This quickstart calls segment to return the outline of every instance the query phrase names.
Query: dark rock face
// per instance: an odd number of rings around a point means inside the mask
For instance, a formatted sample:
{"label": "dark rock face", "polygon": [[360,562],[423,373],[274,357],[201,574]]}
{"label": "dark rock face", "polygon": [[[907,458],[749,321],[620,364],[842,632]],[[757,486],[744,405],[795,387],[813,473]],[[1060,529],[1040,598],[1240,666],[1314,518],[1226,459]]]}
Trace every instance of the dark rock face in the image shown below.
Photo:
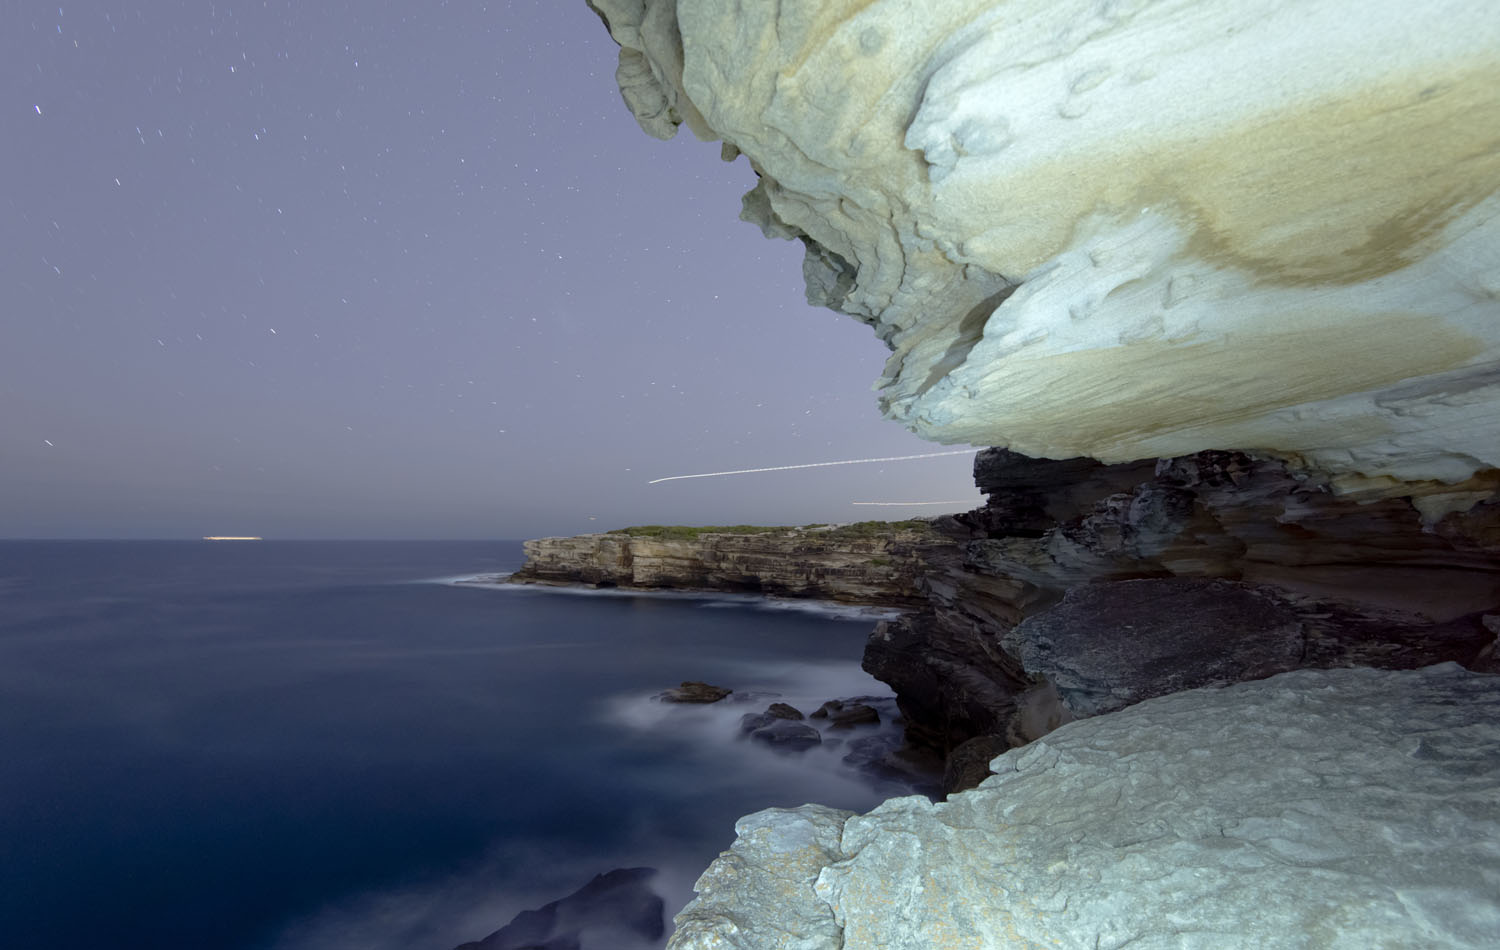
{"label": "dark rock face", "polygon": [[994,774],[990,768],[991,761],[1012,747],[1003,735],[977,736],[962,743],[950,753],[944,765],[943,782],[943,793],[950,795],[976,787],[986,778]]}
{"label": "dark rock face", "polygon": [[[1044,460],[991,448],[975,457],[975,481],[990,498],[986,507],[934,522],[955,544],[931,550],[921,583],[928,607],[877,626],[866,648],[864,668],[896,690],[910,741],[947,755],[975,737],[998,737],[1020,746],[1067,722],[1182,689],[1258,678],[1300,667],[1370,666],[1402,670],[1453,660],[1481,670],[1496,665],[1484,616],[1500,614],[1500,501],[1495,500],[1496,473],[1484,473],[1461,486],[1379,486],[1337,494],[1317,477],[1276,460],[1220,451],[1109,466],[1089,459]],[[1483,496],[1491,497],[1456,513],[1442,512]]]}
{"label": "dark rock face", "polygon": [[599,875],[573,894],[535,910],[523,911],[504,927],[481,940],[460,945],[456,950],[620,950],[625,947],[652,945],[664,936],[664,901],[650,887],[648,881],[657,874],[654,868],[615,869]]}
{"label": "dark rock face", "polygon": [[708,684],[698,681],[683,681],[679,687],[669,689],[658,695],[658,699],[664,702],[681,703],[708,704],[718,702],[731,694],[733,690]]}
{"label": "dark rock face", "polygon": [[1001,639],[1008,652],[1018,657],[1029,672],[1045,675],[1056,685],[1065,706],[1077,716],[1099,715],[1157,696],[1194,688],[1260,678],[1297,668],[1305,654],[1305,633],[1297,612],[1271,590],[1228,580],[1172,577],[1099,583],[1070,589],[1058,604],[1021,622]]}

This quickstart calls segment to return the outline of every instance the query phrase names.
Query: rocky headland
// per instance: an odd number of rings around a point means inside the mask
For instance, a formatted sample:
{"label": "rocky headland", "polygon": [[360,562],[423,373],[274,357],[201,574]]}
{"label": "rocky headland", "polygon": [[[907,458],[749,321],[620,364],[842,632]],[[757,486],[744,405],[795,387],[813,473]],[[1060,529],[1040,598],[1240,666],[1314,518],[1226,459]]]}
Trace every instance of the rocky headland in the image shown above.
{"label": "rocky headland", "polygon": [[932,547],[952,545],[925,520],[788,527],[734,526],[713,527],[642,526],[589,535],[528,540],[524,546],[526,562],[506,580],[518,584],[581,585],[602,588],[715,591],[825,600],[850,604],[910,607],[927,602],[917,583]]}
{"label": "rocky headland", "polygon": [[771,237],[802,242],[808,301],[855,316],[891,348],[878,395],[883,413],[933,441],[992,446],[975,459],[985,507],[937,521],[913,571],[916,608],[876,628],[864,664],[896,689],[910,740],[948,756],[949,800],[895,799],[865,817],[813,807],[744,818],[738,843],[706,872],[669,945],[676,948],[1389,947],[1494,947],[1500,927],[1500,770],[1495,715],[1500,689],[1500,237],[1500,21],[1485,4],[1454,0],[1421,11],[1387,0],[1153,2],[837,0],[757,4],[710,0],[590,0],[621,47],[617,76],[625,101],[645,132],[666,139],[684,125],[756,174],[740,215]]}
{"label": "rocky headland", "polygon": [[1405,670],[1447,661],[1496,672],[1493,645],[1500,628],[1500,501],[1489,498],[1461,511],[1433,510],[1421,496],[1336,492],[1326,478],[1292,468],[1282,460],[1214,450],[1177,458],[1108,465],[1089,459],[1039,460],[992,448],[975,456],[975,481],[989,499],[984,508],[933,522],[954,544],[930,549],[920,582],[928,604],[878,626],[865,652],[864,668],[896,689],[911,740],[947,756],[973,740],[992,755],[1038,738],[1067,722],[1182,690],[1259,678],[1295,669],[1361,666]]}

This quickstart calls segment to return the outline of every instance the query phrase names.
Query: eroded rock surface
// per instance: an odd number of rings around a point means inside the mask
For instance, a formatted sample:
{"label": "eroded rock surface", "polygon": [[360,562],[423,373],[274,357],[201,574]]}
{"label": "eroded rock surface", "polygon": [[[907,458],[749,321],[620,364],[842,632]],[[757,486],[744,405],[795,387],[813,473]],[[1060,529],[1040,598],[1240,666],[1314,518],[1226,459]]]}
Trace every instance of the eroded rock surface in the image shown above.
{"label": "eroded rock surface", "polygon": [[816,806],[759,812],[738,822],[739,839],[705,873],[668,946],[677,950],[873,950],[878,947],[1011,948],[1181,947],[1348,948],[1491,948],[1500,926],[1500,680],[1447,664],[1415,671],[1340,670],[1292,672],[1257,682],[1174,694],[1061,728],[1045,739],[994,760],[995,777],[941,805],[917,796],[890,800],[863,817]]}
{"label": "eroded rock surface", "polygon": [[575,584],[649,590],[699,590],[758,593],[874,605],[907,606],[923,601],[916,581],[926,562],[925,551],[934,546],[951,546],[951,540],[933,531],[927,521],[915,521],[757,530],[752,533],[716,532],[708,528],[688,538],[636,536],[625,531],[525,541],[525,565],[509,577],[510,583]]}
{"label": "eroded rock surface", "polygon": [[1098,0],[835,0],[746,4],[727,0],[591,0],[621,47],[618,79],[627,104],[648,133],[667,138],[684,122],[701,138],[722,138],[725,157],[746,156],[759,179],[741,213],[771,237],[802,240],[808,299],[866,321],[893,351],[880,383],[885,414],[935,441],[1006,446],[1033,456],[1121,461],[1232,447],[1276,452],[1342,478],[1459,481],[1500,464],[1500,223],[1500,21],[1486,3],[1448,0],[1413,10],[1397,0],[1252,0],[1105,2]]}
{"label": "eroded rock surface", "polygon": [[1090,459],[1039,460],[992,448],[975,457],[976,482],[989,497],[988,506],[938,523],[956,542],[953,548],[932,550],[922,581],[931,608],[880,624],[866,648],[865,669],[895,688],[911,739],[945,754],[974,737],[1001,735],[1018,747],[1071,720],[1186,688],[1256,678],[1295,668],[1357,666],[1409,669],[1449,660],[1477,666],[1496,633],[1484,618],[1500,607],[1500,504],[1490,499],[1445,516],[1418,497],[1338,494],[1319,479],[1276,460],[1227,451],[1109,466]]}

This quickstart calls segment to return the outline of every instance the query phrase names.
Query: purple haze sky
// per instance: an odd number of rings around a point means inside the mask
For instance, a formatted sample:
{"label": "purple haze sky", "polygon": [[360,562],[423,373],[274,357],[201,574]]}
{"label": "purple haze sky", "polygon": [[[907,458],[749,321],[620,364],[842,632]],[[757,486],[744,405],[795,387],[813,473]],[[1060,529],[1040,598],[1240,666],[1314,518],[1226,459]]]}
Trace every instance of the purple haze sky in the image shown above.
{"label": "purple haze sky", "polygon": [[934,514],[947,508],[866,508],[850,502],[975,499],[966,456],[646,485],[664,475],[942,450],[879,418],[871,388],[887,352],[865,326],[803,302],[799,244],[769,241],[737,218],[740,194],[755,183],[746,161],[720,163],[717,144],[649,139],[625,110],[612,79],[617,49],[584,2],[217,2],[178,0],[42,3],[12,0],[0,27],[0,537],[182,537],[240,533],[282,538],[483,538],[564,534],[638,523],[801,523]]}

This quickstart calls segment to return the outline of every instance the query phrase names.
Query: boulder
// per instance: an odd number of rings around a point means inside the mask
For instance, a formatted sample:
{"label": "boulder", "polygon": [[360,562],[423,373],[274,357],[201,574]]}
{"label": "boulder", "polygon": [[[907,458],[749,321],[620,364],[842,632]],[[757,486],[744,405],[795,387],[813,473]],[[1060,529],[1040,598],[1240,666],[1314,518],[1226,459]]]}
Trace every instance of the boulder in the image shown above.
{"label": "boulder", "polygon": [[733,690],[708,684],[700,681],[683,681],[679,687],[669,689],[656,696],[660,701],[674,703],[708,704],[718,702],[731,694]]}
{"label": "boulder", "polygon": [[874,725],[880,723],[880,716],[876,709],[863,703],[849,703],[829,713],[830,728],[837,729],[850,729],[862,725]]}
{"label": "boulder", "polygon": [[817,729],[807,724],[781,718],[771,717],[769,722],[749,730],[748,735],[751,740],[765,744],[782,751],[801,751],[819,745],[823,739]]}
{"label": "boulder", "polygon": [[740,722],[740,729],[742,733],[747,734],[782,721],[799,721],[804,719],[803,713],[786,703],[773,703],[762,713],[750,713],[742,716]]}
{"label": "boulder", "polygon": [[989,763],[1011,747],[1005,736],[987,735],[972,738],[960,744],[948,756],[944,764],[943,779],[944,792],[950,795],[976,787],[985,779],[994,774]]}
{"label": "boulder", "polygon": [[1500,929],[1500,679],[1449,663],[1413,671],[1301,670],[1222,688],[1202,688],[1145,701],[1121,711],[1063,725],[1044,739],[996,757],[991,778],[941,804],[916,796],[892,799],[863,816],[816,807],[768,810],[741,820],[737,842],[706,871],[668,946],[674,950],[942,948],[1251,947],[1279,950],[1318,948],[1493,948]]}
{"label": "boulder", "polygon": [[826,702],[812,714],[812,718],[829,720],[831,729],[850,729],[858,725],[877,724],[882,720],[878,710],[869,704],[854,700],[831,700]]}
{"label": "boulder", "polygon": [[1193,688],[1260,678],[1299,667],[1305,652],[1305,634],[1297,612],[1273,591],[1222,579],[1160,578],[1085,585],[1068,590],[1059,604],[1024,620],[1002,639],[1007,650],[1020,659],[1028,671],[1048,675],[1073,715],[1088,716],[1114,711],[1141,700]]}

